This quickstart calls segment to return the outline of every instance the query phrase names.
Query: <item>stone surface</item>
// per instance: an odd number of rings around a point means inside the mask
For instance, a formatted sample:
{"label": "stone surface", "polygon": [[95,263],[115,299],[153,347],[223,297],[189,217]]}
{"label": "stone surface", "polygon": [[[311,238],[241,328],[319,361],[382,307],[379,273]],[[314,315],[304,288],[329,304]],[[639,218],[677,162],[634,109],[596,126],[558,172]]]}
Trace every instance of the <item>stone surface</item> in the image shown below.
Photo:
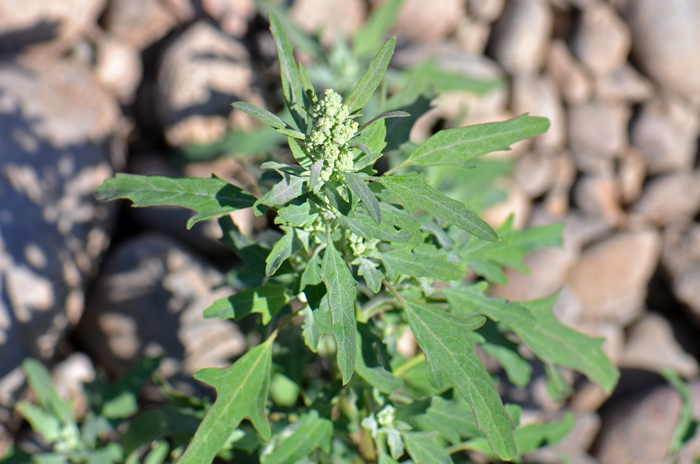
{"label": "stone surface", "polygon": [[556,156],[554,172],[554,182],[545,199],[545,208],[550,215],[557,217],[564,215],[569,210],[569,193],[576,177],[576,166],[573,157],[568,152],[564,152]]}
{"label": "stone surface", "polygon": [[596,95],[603,100],[610,101],[625,101],[637,103],[647,101],[653,97],[655,90],[653,84],[631,66],[625,64],[620,67],[603,74],[596,75],[595,80]]}
{"label": "stone surface", "polygon": [[0,0],[0,52],[17,52],[29,47],[40,47],[52,54],[65,52],[92,29],[96,27],[96,22],[106,4],[106,0],[29,0],[24,2],[15,0]]}
{"label": "stone surface", "polygon": [[515,76],[512,80],[511,109],[516,114],[528,113],[532,116],[539,116],[549,118],[550,126],[548,130],[534,139],[535,148],[543,151],[558,152],[565,148],[567,135],[566,114],[558,90],[552,80],[546,77]]}
{"label": "stone surface", "polygon": [[93,193],[104,179],[112,175],[109,146],[118,114],[117,104],[96,85],[87,69],[65,62],[21,67],[6,63],[0,67],[0,142],[2,149],[0,160],[0,315],[0,379],[16,368],[26,356],[50,360],[70,326],[77,323],[82,312],[85,278],[94,274],[99,259],[109,242],[107,231],[107,204],[96,202]]}
{"label": "stone surface", "polygon": [[650,313],[631,327],[628,331],[628,339],[619,366],[623,368],[634,368],[660,372],[665,369],[670,369],[686,378],[696,377],[699,371],[698,364],[694,357],[684,352],[676,341],[671,327],[667,320],[658,314]]}
{"label": "stone surface", "polygon": [[700,223],[684,221],[677,223],[672,223],[664,229],[662,260],[665,270],[669,273],[670,277],[674,278],[694,267],[698,263],[700,263]]}
{"label": "stone surface", "polygon": [[665,225],[677,220],[687,220],[696,215],[700,209],[700,173],[678,172],[657,177],[651,180],[645,188],[640,198],[632,207],[632,213],[645,221],[660,225]]}
{"label": "stone surface", "polygon": [[605,74],[622,66],[625,62],[631,47],[631,33],[629,28],[619,16],[613,7],[603,2],[595,2],[583,9],[583,11],[579,27],[572,41],[572,51],[588,68],[596,74]]}
{"label": "stone surface", "polygon": [[573,105],[587,102],[593,94],[593,84],[587,72],[583,67],[573,56],[566,43],[560,39],[556,39],[552,41],[546,65],[547,74],[555,81],[566,103]]}
{"label": "stone surface", "polygon": [[608,321],[623,324],[631,322],[641,311],[646,293],[646,285],[656,268],[661,246],[661,236],[654,230],[649,229],[635,232],[621,232],[585,249],[578,264],[573,268],[568,277],[568,284],[579,300],[582,306],[582,319],[590,321]]}
{"label": "stone surface", "polygon": [[467,5],[467,13],[483,21],[492,22],[498,19],[504,11],[505,0],[468,0]]}
{"label": "stone surface", "polygon": [[135,98],[136,90],[141,81],[143,71],[141,57],[138,51],[135,47],[107,38],[98,45],[95,67],[95,76],[102,86],[119,98],[122,103],[127,104],[132,103]]}
{"label": "stone surface", "polygon": [[633,32],[633,55],[645,74],[667,89],[697,99],[700,94],[700,48],[695,45],[700,42],[700,3],[694,0],[634,0],[628,1],[623,13]]}
{"label": "stone surface", "polygon": [[[334,43],[337,34],[341,34],[347,37],[362,26],[366,13],[365,3],[360,0],[329,1],[321,0],[297,0],[292,4],[291,14],[296,23],[310,33],[322,32],[323,41],[328,44]],[[411,6],[406,4],[404,10]]]}
{"label": "stone surface", "polygon": [[132,366],[144,355],[163,355],[168,376],[180,374],[185,378],[201,368],[226,365],[228,359],[244,352],[247,345],[244,337],[233,322],[216,319],[204,319],[202,313],[211,303],[232,293],[229,287],[221,287],[224,277],[208,264],[166,236],[153,232],[132,237],[121,243],[107,258],[100,277],[86,304],[85,314],[75,334],[95,362],[114,374],[122,373]]}
{"label": "stone surface", "polygon": [[111,0],[104,16],[104,24],[106,29],[116,40],[133,46],[140,50],[145,48],[164,36],[179,23],[179,19],[173,10],[168,0]]}
{"label": "stone surface", "polygon": [[629,108],[623,104],[596,102],[583,104],[569,107],[568,116],[569,137],[572,148],[584,151],[594,156],[607,157],[615,157],[621,155],[628,143],[627,127],[631,112]]}
{"label": "stone surface", "polygon": [[[249,54],[241,43],[225,35],[207,23],[199,22],[192,25],[171,43],[164,52],[158,73],[158,88],[156,98],[156,111],[170,145],[181,146],[190,143],[210,143],[223,137],[227,128],[227,117],[231,111],[231,102],[241,100],[265,107],[259,91],[255,86],[257,78],[251,66]],[[235,112],[235,117],[249,117],[241,112]]]}
{"label": "stone surface", "polygon": [[226,33],[236,37],[240,37],[244,36],[248,28],[248,22],[255,16],[255,6],[253,0],[202,0],[203,7],[210,16],[219,21],[222,30]]}
{"label": "stone surface", "polygon": [[690,268],[679,275],[673,282],[673,291],[678,300],[687,305],[694,315],[697,322],[700,318],[700,262],[695,266]]}
{"label": "stone surface", "polygon": [[528,223],[531,210],[531,205],[529,199],[517,183],[509,179],[499,179],[502,181],[499,186],[507,193],[507,199],[502,202],[483,210],[480,214],[485,221],[494,228],[497,228],[504,224],[509,217],[513,215],[513,226],[517,229],[523,229]]}
{"label": "stone surface", "polygon": [[602,216],[614,227],[622,226],[625,222],[625,214],[620,205],[620,187],[616,177],[610,172],[604,172],[594,175],[585,175],[576,183],[573,194],[577,206],[586,213],[592,216]]}
{"label": "stone surface", "polygon": [[[429,3],[422,0],[405,0],[398,18],[394,24],[396,33],[414,42],[436,42],[446,38],[458,24],[463,14],[464,2],[460,0],[435,0]],[[370,0],[370,4],[377,5],[386,0]],[[319,3],[326,3],[324,0]]]}
{"label": "stone surface", "polygon": [[546,153],[536,151],[527,153],[518,157],[513,174],[514,179],[530,198],[535,198],[541,196],[554,184],[556,164],[557,162],[556,157]]}
{"label": "stone surface", "polygon": [[511,0],[507,5],[501,18],[496,24],[493,52],[496,59],[509,73],[518,75],[536,73],[542,66],[547,56],[550,37],[552,33],[553,19],[553,14],[546,0]]}
{"label": "stone surface", "polygon": [[694,166],[697,149],[697,140],[700,133],[700,122],[697,112],[678,98],[667,98],[654,100],[644,106],[639,117],[635,119],[631,129],[631,143],[639,149],[644,156],[649,173],[655,174],[677,170],[691,170]]}
{"label": "stone surface", "polygon": [[631,146],[622,156],[620,159],[618,176],[619,178],[620,194],[623,205],[627,205],[637,200],[641,194],[646,172],[646,165],[644,157],[640,151]]}
{"label": "stone surface", "polygon": [[454,34],[456,40],[465,52],[475,55],[482,55],[486,48],[489,38],[491,32],[491,28],[489,24],[483,21],[475,19],[471,17],[464,16],[456,26]]}

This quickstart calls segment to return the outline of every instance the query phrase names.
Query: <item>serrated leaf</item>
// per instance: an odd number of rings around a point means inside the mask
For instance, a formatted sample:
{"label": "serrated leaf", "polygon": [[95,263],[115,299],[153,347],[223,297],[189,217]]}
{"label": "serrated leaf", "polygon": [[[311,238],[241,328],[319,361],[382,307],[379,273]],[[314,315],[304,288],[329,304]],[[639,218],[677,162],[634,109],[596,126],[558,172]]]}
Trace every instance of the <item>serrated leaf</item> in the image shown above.
{"label": "serrated leaf", "polygon": [[373,219],[366,215],[359,213],[353,218],[342,216],[338,218],[338,223],[358,236],[368,240],[374,239],[402,243],[407,243],[413,239],[414,233],[406,229],[397,230],[390,224],[386,222],[378,225]]}
{"label": "serrated leaf", "polygon": [[309,455],[318,448],[322,449],[324,453],[330,454],[331,450],[331,441],[333,434],[333,424],[330,420],[319,417],[317,410],[312,410],[303,416],[297,429],[288,437],[283,441],[281,445],[270,454],[265,457],[265,464],[296,464]]}
{"label": "serrated leaf", "polygon": [[413,212],[417,209],[422,209],[484,240],[495,241],[499,239],[495,231],[476,214],[466,208],[464,204],[445,195],[422,181],[416,176],[386,176],[377,179],[395,195],[396,195],[409,212]]}
{"label": "serrated leaf", "polygon": [[267,265],[265,269],[265,274],[269,276],[273,275],[280,267],[285,260],[290,257],[293,252],[294,246],[294,234],[293,229],[289,229],[282,238],[277,241],[270,252],[265,261]]}
{"label": "serrated leaf", "polygon": [[369,188],[363,178],[357,174],[353,173],[345,173],[344,178],[346,183],[355,194],[357,194],[364,205],[367,209],[369,214],[377,223],[381,223],[381,213],[378,201],[374,193]]}
{"label": "serrated leaf", "polygon": [[303,93],[301,79],[297,65],[293,55],[293,48],[289,41],[280,21],[275,13],[270,12],[269,17],[270,29],[276,44],[280,66],[280,71],[283,90],[288,109],[297,125],[302,132],[306,131],[306,113],[303,107]]}
{"label": "serrated leaf", "polygon": [[454,445],[458,444],[465,438],[470,438],[476,436],[483,436],[477,425],[472,412],[466,404],[464,405],[453,400],[448,400],[438,396],[434,396],[431,400],[431,405],[424,414],[414,416],[412,420],[420,430],[427,431],[437,431],[441,436]]}
{"label": "serrated leaf", "polygon": [[382,260],[388,271],[394,275],[401,274],[416,277],[422,277],[431,278],[447,282],[461,279],[465,274],[463,270],[455,264],[448,262],[446,256],[442,255],[431,255],[406,251],[400,249],[382,253]]}
{"label": "serrated leaf", "polygon": [[157,206],[166,205],[184,207],[198,212],[187,221],[188,230],[197,222],[211,218],[221,216],[235,211],[253,206],[256,200],[254,196],[235,186],[213,175],[210,179],[196,178],[182,178],[162,176],[143,176],[119,173],[112,179],[108,179],[97,189],[95,194],[98,199],[109,200],[120,198],[130,199],[134,207]]}
{"label": "serrated leaf", "polygon": [[250,103],[240,101],[232,103],[233,107],[242,111],[251,116],[276,129],[284,128],[287,126],[285,122],[277,116],[264,109]]}
{"label": "serrated leaf", "polygon": [[[263,275],[265,275],[266,266],[265,262],[270,253],[270,249],[263,247],[250,238],[242,234],[229,215],[219,218],[219,224],[222,230],[223,236],[219,241],[234,251],[248,265],[247,269],[252,272]],[[281,274],[286,274],[295,272],[288,262],[283,262],[276,273]]]}
{"label": "serrated leaf", "polygon": [[276,224],[280,223],[279,219],[280,219],[292,226],[301,227],[309,226],[318,218],[319,214],[311,212],[311,203],[307,201],[300,205],[289,205],[278,210],[278,218],[274,219]]}
{"label": "serrated leaf", "polygon": [[327,297],[332,318],[332,331],[337,345],[337,360],[344,385],[348,383],[354,370],[356,351],[355,305],[356,293],[355,287],[356,283],[345,260],[335,247],[329,236],[327,246],[325,250],[322,265],[322,277],[328,293]]}
{"label": "serrated leaf", "polygon": [[204,464],[211,463],[219,451],[226,443],[232,432],[236,429],[243,419],[249,419],[263,439],[270,440],[271,430],[265,412],[270,377],[273,342],[276,336],[275,331],[265,342],[250,350],[233,364],[226,368],[209,368],[201,370],[194,374],[195,378],[215,388],[217,392],[217,398],[198,428],[192,440],[178,463],[183,464]]}
{"label": "serrated leaf", "polygon": [[457,315],[479,313],[497,322],[503,320],[527,347],[546,364],[556,365],[570,368],[584,374],[609,394],[617,383],[620,373],[601,348],[604,340],[586,336],[561,324],[552,313],[552,308],[559,295],[529,302],[511,303],[503,299],[490,298],[483,294],[487,286],[484,284],[443,290],[453,310]]}
{"label": "serrated leaf", "polygon": [[545,132],[549,126],[549,121],[545,118],[531,117],[526,114],[507,121],[475,125],[461,128],[443,130],[430,137],[422,144],[418,148],[404,164],[408,165],[427,166],[453,165],[464,166],[467,161],[490,152],[506,150],[515,142],[529,138]]}
{"label": "serrated leaf", "polygon": [[453,464],[453,460],[443,447],[439,446],[435,441],[438,432],[403,432],[402,435],[408,451],[415,464]]}
{"label": "serrated leaf", "polygon": [[360,110],[366,105],[370,98],[381,82],[385,73],[394,51],[396,39],[392,38],[384,44],[376,56],[370,63],[367,71],[360,80],[348,98],[345,103],[348,107],[349,113],[353,114]]}
{"label": "serrated leaf", "polygon": [[357,260],[358,268],[358,275],[364,277],[366,284],[375,294],[380,291],[384,274],[376,268],[374,263],[370,260],[366,258],[360,258]]}
{"label": "serrated leaf", "polygon": [[300,196],[303,192],[303,186],[307,179],[300,177],[291,175],[285,172],[283,179],[278,183],[274,185],[272,189],[255,202],[255,206],[261,204],[269,206],[277,206],[284,205],[288,202]]}
{"label": "serrated leaf", "polygon": [[422,216],[418,218],[422,229],[427,231],[433,234],[443,248],[447,250],[452,250],[454,245],[454,241],[450,238],[446,231],[439,226],[431,219],[425,216]]}
{"label": "serrated leaf", "polygon": [[479,342],[484,352],[494,357],[503,368],[510,382],[516,386],[525,389],[530,382],[532,371],[532,365],[520,355],[517,350],[518,345],[509,340],[500,333],[493,322],[488,321],[478,332],[484,339]]}
{"label": "serrated leaf", "polygon": [[363,124],[358,130],[360,132],[364,131],[365,129],[369,127],[376,122],[383,119],[400,118],[410,117],[410,113],[403,111],[390,111],[392,112],[387,112],[380,115]]}
{"label": "serrated leaf", "polygon": [[384,345],[381,339],[372,333],[368,324],[357,323],[357,351],[355,365],[355,370],[359,376],[372,386],[376,388],[381,392],[389,395],[402,386],[402,380],[396,377],[382,365],[381,359],[377,356],[377,352],[382,352],[386,358]]}
{"label": "serrated leaf", "polygon": [[511,460],[517,453],[513,435],[514,426],[506,412],[489,374],[479,359],[470,343],[466,343],[465,332],[475,330],[484,324],[484,318],[461,319],[451,314],[413,301],[402,300],[402,303],[412,331],[419,345],[425,354],[428,365],[428,377],[432,385],[439,389],[444,385],[442,375],[447,376],[457,390],[470,405],[474,413],[479,429],[483,431],[494,451],[504,460]]}
{"label": "serrated leaf", "polygon": [[240,320],[247,315],[253,313],[258,313],[262,315],[262,321],[265,326],[274,315],[288,303],[291,298],[289,291],[283,287],[268,283],[261,287],[247,289],[225,298],[220,299],[214,302],[211,306],[204,310],[204,318],[233,319]]}
{"label": "serrated leaf", "polygon": [[371,54],[382,41],[396,19],[404,0],[390,0],[380,4],[372,13],[368,19],[364,27],[353,35],[353,53],[357,56],[361,58]]}

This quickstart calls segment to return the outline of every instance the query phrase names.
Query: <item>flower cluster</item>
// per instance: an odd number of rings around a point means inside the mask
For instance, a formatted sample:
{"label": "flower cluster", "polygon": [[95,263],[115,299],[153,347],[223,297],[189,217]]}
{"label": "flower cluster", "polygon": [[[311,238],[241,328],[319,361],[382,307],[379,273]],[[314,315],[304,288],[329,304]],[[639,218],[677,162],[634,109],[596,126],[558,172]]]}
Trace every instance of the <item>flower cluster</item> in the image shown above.
{"label": "flower cluster", "polygon": [[353,154],[347,143],[357,132],[358,124],[350,117],[347,105],[343,104],[341,96],[331,89],[327,89],[324,98],[313,107],[313,124],[307,147],[310,157],[316,161],[324,160],[324,167],[321,172],[321,178],[327,182],[333,172],[348,172],[353,170]]}

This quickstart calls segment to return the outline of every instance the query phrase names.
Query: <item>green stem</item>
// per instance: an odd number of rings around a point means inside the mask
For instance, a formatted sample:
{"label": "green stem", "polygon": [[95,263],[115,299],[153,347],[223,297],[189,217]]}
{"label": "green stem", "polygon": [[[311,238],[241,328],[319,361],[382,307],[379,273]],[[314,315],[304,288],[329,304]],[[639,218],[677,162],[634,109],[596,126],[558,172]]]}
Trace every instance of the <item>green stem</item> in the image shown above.
{"label": "green stem", "polygon": [[396,166],[390,169],[383,174],[384,176],[388,176],[392,174],[398,170],[399,169],[407,165],[409,160],[405,160]]}

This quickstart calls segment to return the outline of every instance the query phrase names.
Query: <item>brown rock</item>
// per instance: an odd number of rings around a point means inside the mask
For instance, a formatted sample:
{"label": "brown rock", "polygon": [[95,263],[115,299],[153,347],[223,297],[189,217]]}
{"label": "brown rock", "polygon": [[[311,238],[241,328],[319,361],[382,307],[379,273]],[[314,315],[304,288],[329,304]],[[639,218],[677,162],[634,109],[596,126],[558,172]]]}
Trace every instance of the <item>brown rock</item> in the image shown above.
{"label": "brown rock", "polygon": [[648,172],[654,174],[677,170],[689,171],[693,168],[697,147],[697,139],[700,134],[700,121],[696,112],[678,99],[668,98],[655,100],[645,105],[639,117],[634,121],[631,131],[631,143],[642,152],[646,160]]}
{"label": "brown rock", "polygon": [[529,74],[537,72],[543,65],[548,53],[548,47],[553,25],[553,13],[545,0],[511,0],[507,5],[503,15],[496,25],[493,51],[496,59],[511,75]]}
{"label": "brown rock", "polygon": [[556,157],[547,153],[539,152],[530,152],[518,157],[513,175],[515,180],[524,191],[530,198],[535,198],[540,196],[546,192],[552,185],[555,177]]}
{"label": "brown rock", "polygon": [[557,156],[554,171],[554,182],[552,187],[545,198],[545,207],[548,213],[555,217],[563,216],[568,211],[569,205],[569,193],[576,177],[576,166],[573,158],[570,154],[565,152]]}
{"label": "brown rock", "polygon": [[592,71],[597,74],[605,74],[621,67],[625,62],[630,51],[632,38],[629,28],[618,15],[613,7],[602,2],[596,2],[585,8],[582,15],[581,23],[573,39],[572,48],[575,55]]}
{"label": "brown rock", "polygon": [[475,55],[483,55],[491,32],[491,28],[489,24],[480,20],[477,20],[471,17],[464,16],[456,27],[454,35],[461,48],[466,52]]}
{"label": "brown rock", "polygon": [[623,155],[620,160],[619,167],[619,178],[620,192],[622,203],[627,205],[637,200],[641,194],[646,172],[646,165],[643,156],[640,151],[631,146]]}
{"label": "brown rock", "polygon": [[568,284],[581,302],[584,320],[595,321],[609,321],[621,324],[627,324],[636,317],[642,309],[646,292],[646,286],[656,267],[661,246],[661,238],[655,230],[642,230],[644,231],[619,233],[584,250],[579,263],[573,268],[568,277]]}
{"label": "brown rock", "polygon": [[531,210],[531,205],[527,196],[515,182],[504,180],[500,186],[507,192],[507,200],[486,209],[481,213],[482,218],[494,228],[500,227],[511,216],[513,216],[513,226],[517,229],[522,229],[527,225]]}
{"label": "brown rock", "polygon": [[651,180],[644,190],[640,199],[633,205],[632,212],[643,220],[660,225],[665,225],[677,220],[686,220],[694,216],[700,209],[700,173],[682,172],[661,176]]}
{"label": "brown rock", "polygon": [[566,144],[567,129],[564,109],[556,87],[551,79],[546,77],[515,76],[512,80],[512,87],[511,108],[515,114],[530,113],[531,116],[541,116],[550,119],[550,126],[548,130],[534,139],[535,149],[556,152],[563,150]]}
{"label": "brown rock", "polygon": [[111,0],[104,16],[104,25],[109,34],[121,43],[127,44],[142,50],[162,37],[179,23],[179,19],[170,4],[170,0]]}
{"label": "brown rock", "polygon": [[602,74],[596,75],[595,81],[596,93],[602,100],[613,101],[625,101],[637,103],[646,101],[653,97],[655,90],[653,84],[629,65],[625,64],[621,67]]}
{"label": "brown rock", "polygon": [[492,22],[499,18],[503,12],[505,0],[468,0],[467,7],[467,13],[485,22]]}
{"label": "brown rock", "polygon": [[576,61],[565,42],[560,39],[555,39],[551,45],[546,67],[547,74],[555,81],[566,103],[573,105],[584,103],[589,100],[593,92],[593,84],[586,71],[580,63]]}
{"label": "brown rock", "polygon": [[675,339],[672,328],[666,319],[654,313],[650,313],[631,327],[628,332],[628,340],[619,366],[623,368],[634,368],[660,372],[665,369],[670,369],[687,379],[697,376],[699,370],[697,360],[683,351]]}
{"label": "brown rock", "polygon": [[142,74],[142,61],[137,48],[106,38],[98,46],[95,67],[95,76],[102,86],[119,98],[122,103],[127,104],[133,102],[136,90],[141,80]]}
{"label": "brown rock", "polygon": [[664,229],[664,236],[662,258],[662,262],[672,278],[674,278],[694,267],[698,263],[700,263],[700,224],[694,222],[684,221],[677,223],[672,223]]}
{"label": "brown rock", "polygon": [[244,36],[248,28],[248,21],[252,19],[255,14],[255,6],[253,0],[202,0],[202,4],[206,12],[212,17],[220,22],[221,29],[228,34],[236,37],[240,37]]}
{"label": "brown rock", "polygon": [[338,33],[348,36],[362,26],[366,14],[364,2],[357,0],[345,0],[341,1],[331,0],[296,0],[292,6],[291,14],[297,24],[310,33],[321,32],[325,43],[332,44]]}
{"label": "brown rock", "polygon": [[700,42],[700,3],[694,0],[635,0],[627,2],[624,13],[633,34],[633,54],[644,73],[667,90],[679,92],[688,97],[696,99],[700,92],[700,48],[695,45]]}
{"label": "brown rock", "polygon": [[610,158],[620,156],[624,151],[627,145],[627,126],[631,113],[629,107],[623,104],[594,102],[569,107],[568,118],[570,143],[573,148],[589,152],[591,155]]}
{"label": "brown rock", "polygon": [[625,221],[625,214],[620,205],[620,187],[614,175],[610,172],[605,172],[594,175],[588,175],[579,180],[574,189],[574,198],[577,205],[584,212],[592,216],[603,216],[612,226],[617,227],[622,226]]}
{"label": "brown rock", "polygon": [[674,280],[673,285],[674,293],[678,299],[689,307],[696,317],[696,319],[700,318],[700,262],[696,266],[689,269],[682,273]]}

